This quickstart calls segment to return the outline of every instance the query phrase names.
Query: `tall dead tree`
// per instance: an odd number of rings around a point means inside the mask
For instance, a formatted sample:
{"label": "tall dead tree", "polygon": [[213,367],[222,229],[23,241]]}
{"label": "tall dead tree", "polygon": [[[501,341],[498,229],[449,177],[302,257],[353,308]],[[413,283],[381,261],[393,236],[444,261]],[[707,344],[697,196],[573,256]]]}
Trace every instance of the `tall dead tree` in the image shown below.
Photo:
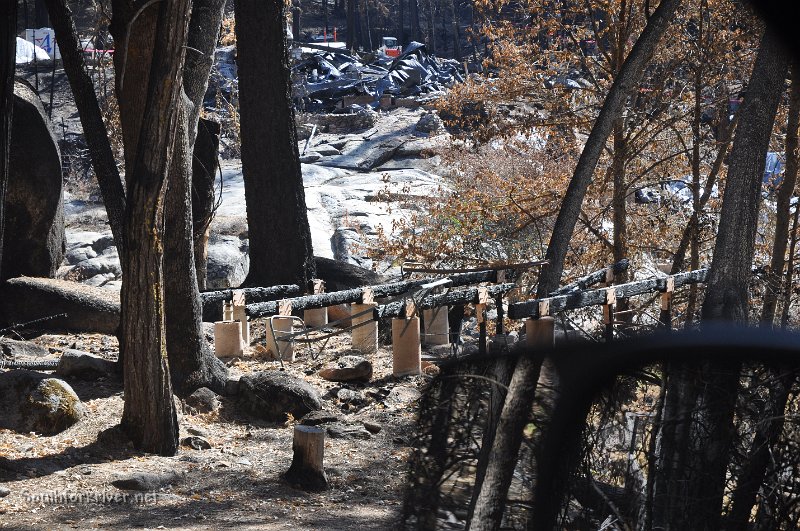
{"label": "tall dead tree", "polygon": [[125,147],[127,194],[125,237],[126,256],[123,260],[123,282],[121,296],[121,349],[124,361],[124,383],[125,403],[121,425],[138,449],[163,455],[174,455],[178,444],[178,426],[167,357],[164,311],[163,240],[165,186],[170,169],[180,121],[186,120],[181,75],[187,44],[186,38],[190,6],[189,0],[168,0],[143,4],[126,0],[114,0],[111,28],[116,44],[115,62],[116,86]]}
{"label": "tall dead tree", "polygon": [[[790,58],[774,29],[767,28],[761,41],[743,105],[736,135],[730,155],[728,173],[717,237],[702,310],[702,321],[717,320],[747,323],[749,312],[749,288],[761,197],[762,178],[775,116],[784,88]],[[685,529],[719,529],[726,476],[734,434],[733,420],[741,368],[737,363],[724,367],[703,366],[699,380],[705,383],[698,397],[693,418],[700,428],[693,438],[689,481],[685,484],[688,496]]]}
{"label": "tall dead tree", "polygon": [[[586,191],[590,183],[600,156],[615,120],[619,117],[627,96],[637,87],[645,68],[682,0],[662,0],[648,20],[647,24],[623,64],[610,89],[583,149],[558,215],[546,254],[551,263],[543,269],[537,288],[537,297],[543,298],[558,287],[563,269],[563,264]],[[532,357],[522,357],[518,363],[512,376],[492,448],[493,459],[488,468],[482,485],[476,485],[480,490],[476,500],[473,519],[470,525],[470,531],[498,530],[502,519],[504,504],[511,481],[523,435],[522,428],[531,411],[541,366],[540,360]]]}
{"label": "tall dead tree", "polygon": [[17,4],[16,0],[2,2],[0,6],[0,34],[0,264],[2,263],[4,226],[5,226],[4,204],[9,172],[9,161],[11,138],[12,116],[14,100],[14,81],[16,38]]}
{"label": "tall dead tree", "polygon": [[[207,387],[219,393],[223,393],[227,374],[226,366],[212,352],[202,330],[202,305],[199,294],[195,256],[192,213],[193,209],[192,185],[194,168],[204,173],[206,168],[192,164],[192,154],[198,129],[198,120],[213,61],[213,55],[223,16],[224,0],[194,0],[187,38],[187,54],[182,74],[184,96],[180,104],[183,108],[178,121],[177,134],[165,199],[164,274],[170,281],[165,284],[166,343],[173,385],[177,393],[185,396],[201,387]],[[200,184],[208,182],[208,175],[201,173],[196,179]],[[216,161],[216,152],[211,159]],[[213,169],[211,179],[213,185]]]}
{"label": "tall dead tree", "polygon": [[245,284],[253,286],[271,286],[281,284],[296,284],[306,289],[314,275],[315,267],[297,142],[285,30],[286,8],[284,0],[238,0],[235,6],[241,128],[241,153],[248,221],[250,256],[250,269]]}
{"label": "tall dead tree", "polygon": [[792,81],[790,93],[789,106],[785,144],[786,167],[783,179],[779,186],[776,201],[776,218],[769,274],[768,272],[761,319],[764,326],[773,326],[778,299],[782,289],[782,280],[786,262],[786,252],[788,244],[791,213],[790,202],[795,188],[798,171],[798,129],[800,125],[800,70],[799,63],[793,63],[792,68]]}
{"label": "tall dead tree", "polygon": [[122,181],[113,153],[97,99],[93,83],[89,75],[71,11],[66,0],[45,0],[60,51],[64,68],[73,94],[94,170],[100,189],[114,239],[120,258],[124,260],[124,246],[125,192]]}

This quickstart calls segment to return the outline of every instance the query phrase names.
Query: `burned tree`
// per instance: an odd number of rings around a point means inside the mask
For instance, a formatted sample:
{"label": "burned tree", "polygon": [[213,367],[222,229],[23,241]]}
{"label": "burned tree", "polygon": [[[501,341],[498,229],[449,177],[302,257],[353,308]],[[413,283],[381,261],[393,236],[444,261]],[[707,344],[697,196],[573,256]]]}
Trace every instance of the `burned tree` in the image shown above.
{"label": "burned tree", "polygon": [[285,30],[286,6],[282,0],[259,2],[252,0],[239,0],[235,6],[242,147],[242,167],[246,198],[250,253],[250,268],[245,284],[253,286],[269,286],[281,284],[296,284],[305,289],[314,276],[315,266],[301,171],[291,96],[291,79],[288,64],[287,42]]}
{"label": "burned tree", "polygon": [[163,233],[165,187],[181,122],[186,120],[185,109],[181,104],[182,78],[180,74],[186,51],[186,37],[190,4],[188,0],[168,0],[143,6],[126,0],[115,0],[113,6],[114,16],[111,27],[117,46],[115,57],[116,83],[125,148],[127,193],[125,236],[126,255],[123,261],[121,347],[124,363],[125,404],[122,421],[123,428],[139,449],[164,455],[174,455],[178,444],[178,427],[167,358],[164,318]]}

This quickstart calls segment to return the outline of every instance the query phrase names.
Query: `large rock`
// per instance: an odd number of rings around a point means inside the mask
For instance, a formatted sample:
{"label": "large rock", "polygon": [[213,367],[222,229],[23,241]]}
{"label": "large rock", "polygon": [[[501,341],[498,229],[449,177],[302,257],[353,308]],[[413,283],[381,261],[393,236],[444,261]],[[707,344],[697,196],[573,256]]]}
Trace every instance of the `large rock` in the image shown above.
{"label": "large rock", "polygon": [[48,329],[65,329],[80,332],[115,334],[120,323],[120,301],[118,293],[73,282],[61,280],[26,277],[11,279],[0,285],[0,319],[4,316],[7,322],[24,322],[60,314],[66,315],[39,323],[38,327]]}
{"label": "large rock", "polygon": [[307,382],[281,371],[269,371],[248,374],[241,377],[239,388],[239,403],[243,408],[254,416],[271,422],[284,422],[287,418],[287,413],[298,419],[313,411],[322,409],[322,403],[318,391]]}
{"label": "large rock", "polygon": [[45,357],[49,355],[49,350],[46,348],[31,342],[21,341],[0,337],[0,355],[10,358],[41,357]]}
{"label": "large rock", "polygon": [[22,275],[49,277],[55,276],[64,254],[64,213],[62,199],[62,173],[59,149],[40,99],[34,90],[24,82],[17,81],[14,85],[14,102],[7,193],[6,191],[4,248],[0,279],[14,278]]}
{"label": "large rock", "polygon": [[223,288],[238,287],[245,279],[249,270],[249,258],[247,241],[235,236],[212,236],[208,249],[207,274],[207,288]]}
{"label": "large rock", "polygon": [[319,376],[327,380],[340,382],[357,381],[368,382],[372,376],[373,370],[372,364],[365,358],[358,356],[344,356],[320,371]]}
{"label": "large rock", "polygon": [[94,379],[101,376],[108,376],[116,374],[117,368],[117,364],[114,362],[90,353],[71,349],[67,349],[63,353],[60,359],[56,372],[59,376],[68,377],[75,377],[83,379]]}
{"label": "large rock", "polygon": [[14,370],[0,374],[0,396],[4,397],[0,403],[0,428],[7,428],[22,433],[34,432],[45,435],[54,435],[68,428],[80,420],[86,414],[86,409],[71,387],[64,381],[37,372],[25,370]]}

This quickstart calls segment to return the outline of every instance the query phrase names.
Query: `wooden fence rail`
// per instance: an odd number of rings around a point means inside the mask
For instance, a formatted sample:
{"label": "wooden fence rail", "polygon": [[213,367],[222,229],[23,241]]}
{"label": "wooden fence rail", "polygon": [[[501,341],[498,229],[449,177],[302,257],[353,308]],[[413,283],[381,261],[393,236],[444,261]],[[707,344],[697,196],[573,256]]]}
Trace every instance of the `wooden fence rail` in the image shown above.
{"label": "wooden fence rail", "polygon": [[654,278],[622,284],[606,288],[597,289],[517,303],[509,305],[508,317],[512,319],[537,318],[563,311],[607,304],[610,289],[616,298],[621,298],[657,292],[664,292],[667,288],[668,278],[673,278],[675,288],[690,284],[705,283],[709,269],[702,269],[693,271],[675,274],[670,277]]}

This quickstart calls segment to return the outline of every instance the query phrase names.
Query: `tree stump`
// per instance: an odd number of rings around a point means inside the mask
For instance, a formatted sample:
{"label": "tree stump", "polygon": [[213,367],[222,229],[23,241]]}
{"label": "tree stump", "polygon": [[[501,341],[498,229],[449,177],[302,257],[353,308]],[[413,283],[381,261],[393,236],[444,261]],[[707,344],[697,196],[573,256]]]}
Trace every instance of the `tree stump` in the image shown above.
{"label": "tree stump", "polygon": [[293,460],[291,466],[284,476],[286,481],[305,490],[319,491],[328,489],[328,481],[323,467],[324,447],[324,429],[313,426],[298,425],[294,427],[293,450]]}

